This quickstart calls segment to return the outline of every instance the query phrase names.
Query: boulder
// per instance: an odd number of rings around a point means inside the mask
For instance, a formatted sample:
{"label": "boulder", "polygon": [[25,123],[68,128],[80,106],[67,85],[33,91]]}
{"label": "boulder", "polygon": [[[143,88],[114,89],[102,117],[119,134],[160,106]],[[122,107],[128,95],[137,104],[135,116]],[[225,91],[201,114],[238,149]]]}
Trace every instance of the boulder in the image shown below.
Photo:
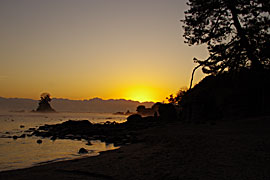
{"label": "boulder", "polygon": [[81,149],[77,152],[80,154],[85,154],[89,152],[84,148],[79,148]]}
{"label": "boulder", "polygon": [[19,138],[25,138],[26,136],[26,134],[22,134]]}
{"label": "boulder", "polygon": [[92,145],[91,141],[89,139],[86,144],[86,145],[90,145],[88,146]]}
{"label": "boulder", "polygon": [[127,122],[130,123],[135,123],[143,121],[142,120],[142,119],[141,115],[137,114],[132,114],[134,115],[130,115],[127,119]]}
{"label": "boulder", "polygon": [[54,141],[58,138],[56,136],[52,136],[50,139],[50,140]]}

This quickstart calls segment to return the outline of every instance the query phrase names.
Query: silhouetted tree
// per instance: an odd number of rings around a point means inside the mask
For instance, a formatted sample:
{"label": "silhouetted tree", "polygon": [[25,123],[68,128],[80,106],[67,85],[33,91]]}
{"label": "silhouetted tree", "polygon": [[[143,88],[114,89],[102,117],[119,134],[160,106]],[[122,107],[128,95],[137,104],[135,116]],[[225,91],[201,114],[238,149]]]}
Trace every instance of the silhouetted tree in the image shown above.
{"label": "silhouetted tree", "polygon": [[153,104],[151,108],[153,111],[157,112],[159,108],[159,106],[163,103],[158,102],[154,104]]}
{"label": "silhouetted tree", "polygon": [[143,105],[139,105],[136,110],[138,113],[139,113],[145,110],[147,108]]}
{"label": "silhouetted tree", "polygon": [[209,56],[207,59],[201,60],[194,58],[194,62],[199,64],[191,75],[193,80],[194,71],[201,66],[204,73],[209,74],[216,74],[228,70],[238,70],[243,67],[255,69],[256,70],[270,67],[270,57],[269,53],[270,43],[270,0],[211,0],[207,1],[203,0],[189,0],[188,5],[190,8],[185,13],[185,19],[181,21],[184,23],[184,37],[189,45],[197,45],[206,44],[209,52]]}
{"label": "silhouetted tree", "polygon": [[187,90],[186,88],[181,88],[183,89],[180,89],[177,93],[175,97],[174,96],[173,94],[169,95],[171,96],[166,98],[169,102],[170,103],[175,105],[180,104],[180,102],[185,94],[186,94]]}
{"label": "silhouetted tree", "polygon": [[42,93],[40,96],[41,99],[40,102],[44,101],[45,102],[49,102],[53,99],[50,98],[50,94],[48,93]]}

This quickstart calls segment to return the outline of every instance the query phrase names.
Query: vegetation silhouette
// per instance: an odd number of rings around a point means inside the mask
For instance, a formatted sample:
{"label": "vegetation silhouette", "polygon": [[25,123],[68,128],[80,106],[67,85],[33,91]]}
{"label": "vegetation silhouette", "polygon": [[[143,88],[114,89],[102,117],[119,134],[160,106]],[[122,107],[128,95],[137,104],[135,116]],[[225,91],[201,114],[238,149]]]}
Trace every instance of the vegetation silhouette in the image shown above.
{"label": "vegetation silhouette", "polygon": [[55,110],[51,107],[52,106],[48,103],[52,100],[49,93],[42,93],[40,97],[38,109],[37,107],[36,112],[55,112]]}
{"label": "vegetation silhouette", "polygon": [[152,108],[147,108],[143,105],[139,105],[136,110],[139,115],[144,116],[153,116],[155,112]]}
{"label": "vegetation silhouette", "polygon": [[217,75],[210,75],[206,77],[191,89],[180,93],[174,97],[172,96],[168,99],[171,104],[174,104],[178,113],[178,119],[185,121],[199,122],[214,121],[221,119],[243,117],[270,115],[270,94],[270,70],[263,70],[259,72],[250,71],[250,69],[242,69],[236,72],[227,72]]}
{"label": "vegetation silhouette", "polygon": [[243,1],[231,0],[209,1],[206,2],[202,0],[189,0],[188,4],[190,9],[185,12],[185,19],[183,20],[184,36],[188,45],[199,45],[206,44],[209,52],[209,57],[203,60],[200,60],[194,57],[194,62],[200,64],[194,68],[191,79],[190,88],[192,87],[194,72],[201,66],[204,73],[213,75],[227,71],[238,70],[244,68],[252,69],[258,71],[262,69],[269,69],[270,65],[270,58],[269,51],[270,45],[269,41],[270,35],[270,18],[269,14],[270,4],[269,0],[253,0]]}
{"label": "vegetation silhouette", "polygon": [[[136,162],[140,168],[147,158],[149,162],[141,169],[150,167],[149,171],[137,171],[145,175],[158,170],[162,171],[167,169],[171,170],[156,174],[152,179],[179,179],[180,175],[185,179],[210,179],[218,177],[230,179],[267,179],[269,175],[269,162],[265,161],[269,156],[269,132],[267,128],[269,124],[267,117],[265,122],[247,124],[254,127],[246,127],[241,124],[227,124],[223,127],[211,128],[207,125],[204,131],[197,126],[190,126],[182,128],[176,123],[161,129],[152,129],[148,132],[140,130],[155,126],[163,126],[169,122],[177,120],[200,123],[211,122],[221,119],[267,115],[270,115],[270,66],[269,52],[270,22],[269,18],[270,8],[270,1],[262,0],[214,0],[210,1],[198,0],[189,0],[190,9],[186,13],[184,24],[186,42],[190,45],[199,44],[207,44],[210,56],[204,60],[193,59],[199,65],[194,68],[189,89],[181,89],[175,96],[171,95],[168,99],[169,104],[157,103],[150,108],[143,106],[137,106],[137,113],[128,117],[125,123],[107,122],[100,124],[94,124],[86,120],[78,121],[67,121],[60,124],[41,126],[33,131],[34,136],[49,137],[53,140],[58,139],[99,140],[119,146],[134,143],[138,143],[132,151],[125,149],[118,151],[116,156],[109,156],[109,160],[120,161],[122,167],[122,160],[126,159],[131,168],[124,168],[134,170]],[[200,67],[208,75],[196,85],[192,87],[194,72]],[[50,95],[42,96],[38,109],[52,109],[49,104],[51,100]],[[109,164],[105,160],[107,169],[111,169],[115,164]],[[137,136],[137,134],[146,132],[145,136]],[[150,156],[138,156],[137,152]],[[87,153],[86,149],[82,149],[78,152]],[[82,164],[88,170],[85,160]],[[143,146],[147,151],[140,152]],[[125,157],[132,155],[135,154],[134,158]],[[117,176],[118,172],[111,172]],[[153,150],[148,152],[149,147]]]}
{"label": "vegetation silhouette", "polygon": [[[133,114],[126,119],[130,122],[139,122],[144,121],[144,123],[148,123],[146,121],[150,119],[157,122],[173,121],[177,120],[177,109],[174,105],[176,104],[170,103],[169,104],[157,102],[150,108],[146,108],[145,106],[141,105],[137,107],[137,114]],[[146,117],[147,118],[142,118],[142,117]]]}
{"label": "vegetation silhouette", "polygon": [[169,97],[165,98],[167,99],[169,103],[176,105],[179,105],[184,95],[186,94],[187,90],[186,88],[181,88],[183,89],[180,89],[177,93],[175,97],[174,96],[172,93]]}
{"label": "vegetation silhouette", "polygon": [[[192,71],[190,86],[188,90],[180,90],[175,97],[171,95],[167,98],[169,102],[174,105],[178,113],[178,119],[189,121],[198,121],[215,120],[228,117],[251,116],[270,114],[270,107],[266,102],[270,101],[269,89],[270,85],[270,45],[269,41],[270,35],[270,2],[266,0],[251,0],[247,1],[227,0],[213,1],[189,0],[187,4],[190,8],[185,13],[185,19],[181,20],[183,23],[185,43],[189,45],[199,45],[206,44],[210,55],[205,59],[201,60],[194,58],[194,62],[199,64]],[[204,73],[209,75],[192,88],[193,79],[195,71],[201,67]]]}

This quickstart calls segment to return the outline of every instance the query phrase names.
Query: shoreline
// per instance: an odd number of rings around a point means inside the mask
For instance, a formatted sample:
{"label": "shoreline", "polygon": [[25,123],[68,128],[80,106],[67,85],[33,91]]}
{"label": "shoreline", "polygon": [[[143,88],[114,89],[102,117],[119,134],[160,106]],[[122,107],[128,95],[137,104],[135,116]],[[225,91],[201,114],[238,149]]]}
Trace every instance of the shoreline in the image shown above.
{"label": "shoreline", "polygon": [[211,179],[270,179],[270,117],[258,117],[240,120],[217,122],[217,125],[205,124],[187,124],[179,122],[163,124],[138,131],[138,142],[132,144],[121,146],[121,148],[114,150],[102,152],[97,156],[57,162],[47,164],[24,169],[6,171],[0,172],[0,179],[54,179],[58,178],[65,179]]}
{"label": "shoreline", "polygon": [[[26,113],[22,114],[5,112],[0,115],[0,161],[0,171],[30,167],[36,163],[61,158],[73,159],[79,157],[78,151],[82,148],[84,148],[90,151],[103,151],[113,147],[111,144],[109,145],[99,141],[94,141],[99,138],[93,139],[90,143],[84,139],[75,141],[71,140],[80,137],[78,136],[71,136],[70,134],[62,139],[54,139],[39,137],[32,134],[37,128],[46,124],[52,125],[55,124],[59,124],[69,120],[77,121],[86,120],[99,124],[100,122],[113,121],[121,122],[127,118],[120,116],[112,116],[112,114],[96,114],[92,115],[82,114],[69,114],[65,113],[47,114]],[[42,141],[42,143],[38,143],[37,140]]]}

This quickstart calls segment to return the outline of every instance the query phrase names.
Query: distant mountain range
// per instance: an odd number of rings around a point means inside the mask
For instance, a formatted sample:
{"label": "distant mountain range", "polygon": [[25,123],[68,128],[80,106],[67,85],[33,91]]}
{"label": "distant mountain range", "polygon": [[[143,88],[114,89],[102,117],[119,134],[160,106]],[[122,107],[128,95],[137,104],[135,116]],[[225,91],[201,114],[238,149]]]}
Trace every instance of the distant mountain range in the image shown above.
{"label": "distant mountain range", "polygon": [[[124,112],[128,111],[135,112],[138,105],[143,105],[146,107],[150,107],[155,103],[151,102],[145,102],[141,103],[137,101],[128,100],[122,99],[114,99],[104,100],[100,98],[95,98],[87,100],[77,100],[61,99],[55,98],[51,100],[51,105],[56,111],[61,112],[96,112],[100,113],[105,112],[105,113]],[[28,111],[35,110],[38,106],[38,100],[19,98],[6,98],[0,97],[0,111]]]}

